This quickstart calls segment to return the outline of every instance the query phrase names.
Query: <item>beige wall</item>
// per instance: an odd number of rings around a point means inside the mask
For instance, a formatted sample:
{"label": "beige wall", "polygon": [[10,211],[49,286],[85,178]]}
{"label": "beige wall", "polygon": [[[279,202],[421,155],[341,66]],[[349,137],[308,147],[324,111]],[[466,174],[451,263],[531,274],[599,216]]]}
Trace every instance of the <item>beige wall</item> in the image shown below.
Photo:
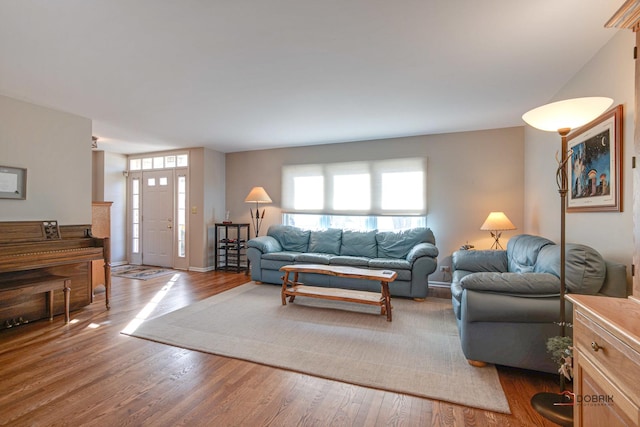
{"label": "beige wall", "polygon": [[[623,212],[568,213],[566,217],[566,242],[582,243],[593,247],[609,259],[626,264],[629,273],[633,250],[632,226],[633,222],[632,201],[632,184],[631,163],[634,128],[634,61],[632,55],[634,44],[634,36],[631,31],[621,30],[573,79],[566,84],[551,101],[586,96],[607,96],[614,99],[614,105],[622,104],[624,109],[623,158]],[[555,155],[560,146],[560,137],[555,133],[541,131],[527,127],[525,133],[525,155],[526,161],[525,184],[525,229],[530,233],[539,234],[556,241],[560,239],[560,201],[555,182],[555,171],[557,167]]]}
{"label": "beige wall", "polygon": [[[478,248],[490,248],[492,241],[488,233],[478,230],[490,211],[504,211],[519,229],[512,232],[505,232],[502,242],[505,246],[509,237],[522,231],[523,222],[524,152],[524,136],[522,127],[502,129],[355,142],[314,146],[232,153],[227,154],[226,173],[226,205],[234,222],[250,222],[249,205],[244,203],[244,199],[253,186],[264,186],[274,203],[266,206],[267,211],[263,225],[264,233],[269,225],[281,222],[281,165],[294,164],[359,160],[373,160],[419,156],[428,157],[427,187],[428,197],[428,225],[434,232],[440,252],[440,264],[450,264],[450,254],[468,241]],[[430,279],[435,280],[447,279],[438,272]]]}
{"label": "beige wall", "polygon": [[93,173],[92,177],[93,185],[92,201],[109,201],[113,202],[111,208],[111,258],[112,264],[117,265],[127,263],[126,242],[126,202],[127,204],[126,191],[127,182],[123,172],[127,169],[127,156],[120,154],[93,150]]}
{"label": "beige wall", "polygon": [[188,216],[189,226],[189,241],[190,259],[189,270],[204,271],[212,269],[214,265],[214,251],[213,224],[224,220],[225,204],[225,154],[205,148],[195,148],[190,150],[190,161],[189,212]]}
{"label": "beige wall", "polygon": [[56,219],[61,224],[91,224],[91,178],[92,161],[91,152],[91,120],[78,116],[24,102],[0,95],[0,165],[27,168],[27,200],[0,199],[0,221]]}

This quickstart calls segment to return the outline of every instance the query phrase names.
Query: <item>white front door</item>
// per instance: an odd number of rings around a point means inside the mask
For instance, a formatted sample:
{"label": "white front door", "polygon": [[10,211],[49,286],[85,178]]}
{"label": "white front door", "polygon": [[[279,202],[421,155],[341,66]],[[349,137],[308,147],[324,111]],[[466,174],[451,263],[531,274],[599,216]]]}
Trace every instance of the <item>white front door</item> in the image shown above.
{"label": "white front door", "polygon": [[173,267],[174,205],[174,179],[172,170],[165,170],[161,171],[143,171],[142,186],[142,197],[143,201],[142,216],[142,264],[166,267]]}

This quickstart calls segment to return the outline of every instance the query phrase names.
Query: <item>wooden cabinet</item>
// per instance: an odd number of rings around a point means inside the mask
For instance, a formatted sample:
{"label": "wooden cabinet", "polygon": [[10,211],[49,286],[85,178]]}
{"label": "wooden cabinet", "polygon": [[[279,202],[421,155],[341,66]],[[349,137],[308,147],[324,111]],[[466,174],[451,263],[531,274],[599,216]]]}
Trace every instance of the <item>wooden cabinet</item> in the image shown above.
{"label": "wooden cabinet", "polygon": [[[111,236],[110,226],[111,222],[110,213],[112,202],[92,202],[92,223],[91,232],[94,237],[103,238]],[[93,298],[93,291],[99,286],[106,286],[105,270],[104,265],[104,260],[97,260],[92,262],[92,274],[91,278],[92,286],[92,300]]]}
{"label": "wooden cabinet", "polygon": [[566,298],[574,304],[574,391],[575,395],[574,418],[574,426],[640,426],[640,302],[632,298],[625,299],[580,295],[570,295]]}

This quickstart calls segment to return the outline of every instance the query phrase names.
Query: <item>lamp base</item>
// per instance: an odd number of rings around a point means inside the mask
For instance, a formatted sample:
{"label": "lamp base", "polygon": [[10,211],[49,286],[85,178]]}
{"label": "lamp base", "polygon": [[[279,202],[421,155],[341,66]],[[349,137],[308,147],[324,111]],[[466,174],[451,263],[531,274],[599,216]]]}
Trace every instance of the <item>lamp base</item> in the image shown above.
{"label": "lamp base", "polygon": [[499,240],[501,236],[501,232],[497,231],[491,231],[491,236],[494,240],[494,242],[490,248],[492,250],[504,250],[504,249],[500,243]]}
{"label": "lamp base", "polygon": [[547,392],[542,392],[534,395],[530,401],[533,408],[541,415],[545,418],[553,422],[562,426],[573,426],[573,417],[574,407],[569,397],[563,394]]}

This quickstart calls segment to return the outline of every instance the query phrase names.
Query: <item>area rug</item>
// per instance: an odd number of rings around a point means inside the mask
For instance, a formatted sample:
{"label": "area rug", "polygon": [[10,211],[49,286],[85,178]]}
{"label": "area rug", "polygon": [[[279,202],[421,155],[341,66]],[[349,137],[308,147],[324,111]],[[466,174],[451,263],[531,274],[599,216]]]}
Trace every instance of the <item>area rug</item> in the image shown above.
{"label": "area rug", "polygon": [[494,366],[476,368],[469,365],[463,355],[450,302],[443,299],[432,299],[422,302],[398,298],[393,299],[393,321],[389,323],[376,307],[357,304],[300,297],[285,306],[281,304],[280,287],[251,282],[168,314],[145,321],[130,335],[180,347],[249,361],[348,383],[448,402],[504,413],[511,413]]}
{"label": "area rug", "polygon": [[113,267],[111,271],[112,276],[115,276],[143,280],[147,280],[174,273],[174,270],[159,267],[155,267],[136,265],[123,265],[121,266]]}

